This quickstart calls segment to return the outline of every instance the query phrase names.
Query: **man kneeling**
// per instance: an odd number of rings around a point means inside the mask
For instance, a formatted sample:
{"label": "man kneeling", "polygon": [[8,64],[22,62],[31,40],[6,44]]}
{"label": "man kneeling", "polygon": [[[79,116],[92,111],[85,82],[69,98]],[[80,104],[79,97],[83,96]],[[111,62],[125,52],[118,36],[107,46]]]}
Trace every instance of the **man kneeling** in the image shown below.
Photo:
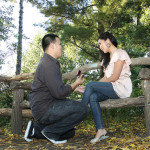
{"label": "man kneeling", "polygon": [[70,94],[73,90],[80,91],[78,86],[84,82],[84,78],[81,76],[77,77],[76,81],[70,85],[65,85],[62,80],[62,74],[60,69],[60,65],[57,59],[62,56],[62,48],[60,40],[58,36],[53,34],[48,34],[43,37],[42,41],[42,45],[44,53],[44,55],[41,59],[37,67],[36,72],[34,76],[34,80],[31,87],[32,90],[29,96],[30,105],[35,122],[29,120],[24,137],[26,141],[30,142],[34,138],[46,138],[53,143],[56,144],[66,143],[68,138],[74,137],[75,133],[74,127],[80,123],[88,114],[89,110],[88,106],[80,102],[72,100],[66,99]]}

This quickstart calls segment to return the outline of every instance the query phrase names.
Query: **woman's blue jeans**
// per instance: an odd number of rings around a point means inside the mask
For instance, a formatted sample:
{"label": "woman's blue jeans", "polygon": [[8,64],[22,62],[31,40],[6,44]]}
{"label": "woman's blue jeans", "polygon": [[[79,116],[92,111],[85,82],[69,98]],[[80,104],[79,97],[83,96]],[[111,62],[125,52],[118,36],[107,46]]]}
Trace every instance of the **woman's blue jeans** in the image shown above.
{"label": "woman's blue jeans", "polygon": [[94,120],[96,127],[97,131],[99,129],[103,129],[104,127],[102,118],[102,114],[99,102],[106,100],[110,98],[113,99],[117,99],[119,98],[117,94],[115,92],[113,88],[112,83],[108,82],[91,82],[87,83],[87,84],[85,88],[85,91],[83,95],[82,102],[88,105],[88,103],[90,103],[90,107],[94,118]]}

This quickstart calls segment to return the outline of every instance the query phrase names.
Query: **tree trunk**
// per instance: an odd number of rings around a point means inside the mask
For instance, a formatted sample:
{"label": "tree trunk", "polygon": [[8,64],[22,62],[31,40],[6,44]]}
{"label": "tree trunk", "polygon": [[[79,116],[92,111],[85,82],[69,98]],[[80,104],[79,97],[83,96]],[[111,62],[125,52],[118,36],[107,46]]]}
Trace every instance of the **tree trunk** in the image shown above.
{"label": "tree trunk", "polygon": [[23,27],[23,0],[20,0],[20,5],[19,20],[19,24],[18,39],[17,54],[17,58],[16,71],[16,75],[20,74],[21,70],[21,66],[22,54],[22,41]]}

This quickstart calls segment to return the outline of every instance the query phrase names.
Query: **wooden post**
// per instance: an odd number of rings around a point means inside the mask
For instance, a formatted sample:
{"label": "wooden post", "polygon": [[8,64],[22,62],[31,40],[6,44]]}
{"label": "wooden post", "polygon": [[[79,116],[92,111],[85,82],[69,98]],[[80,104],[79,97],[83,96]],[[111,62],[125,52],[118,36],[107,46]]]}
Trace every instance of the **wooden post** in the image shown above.
{"label": "wooden post", "polygon": [[24,90],[22,89],[15,89],[14,87],[13,94],[13,100],[12,113],[11,117],[12,125],[12,133],[15,134],[21,134],[22,132],[22,107],[21,109],[20,104],[24,99]]}
{"label": "wooden post", "polygon": [[150,136],[150,69],[146,68],[142,68],[139,74],[139,75],[142,80],[142,86],[143,92],[145,99],[145,106],[144,111],[146,123],[147,135]]}

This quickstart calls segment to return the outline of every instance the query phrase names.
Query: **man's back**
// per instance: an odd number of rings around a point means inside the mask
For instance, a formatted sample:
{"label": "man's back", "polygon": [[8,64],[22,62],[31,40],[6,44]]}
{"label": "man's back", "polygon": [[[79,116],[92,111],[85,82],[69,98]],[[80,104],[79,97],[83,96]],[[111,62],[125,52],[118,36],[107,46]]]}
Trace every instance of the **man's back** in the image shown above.
{"label": "man's back", "polygon": [[45,76],[46,70],[44,69],[47,69],[54,64],[53,63],[50,59],[49,60],[47,54],[43,54],[45,55],[41,58],[41,60],[38,65],[36,71],[34,78],[34,80],[31,87],[32,91],[30,94],[30,104],[33,115],[37,120],[43,115],[48,108],[52,106],[54,98],[52,97],[48,88],[46,85],[46,80]]}

